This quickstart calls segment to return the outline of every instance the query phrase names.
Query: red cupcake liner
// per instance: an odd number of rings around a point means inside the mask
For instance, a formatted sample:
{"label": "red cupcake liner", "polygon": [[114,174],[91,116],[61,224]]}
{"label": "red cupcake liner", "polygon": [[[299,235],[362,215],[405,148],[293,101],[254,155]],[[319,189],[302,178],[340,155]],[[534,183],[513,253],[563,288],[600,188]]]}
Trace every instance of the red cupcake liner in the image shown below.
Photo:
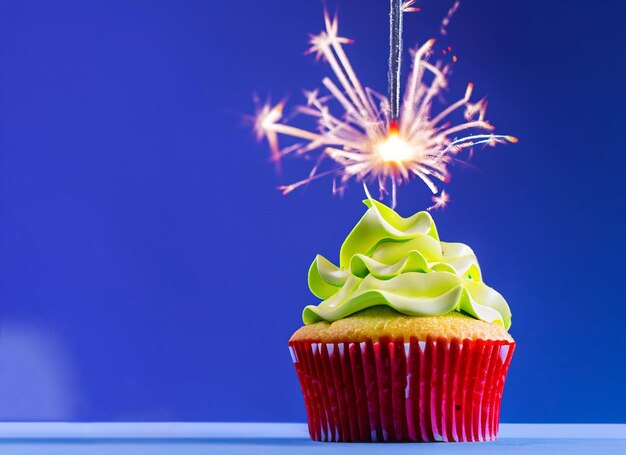
{"label": "red cupcake liner", "polygon": [[316,441],[373,442],[392,441],[487,441],[496,439],[499,426],[500,405],[506,375],[515,347],[515,342],[474,340],[451,340],[443,339],[413,340],[409,341],[385,339],[355,343],[323,343],[291,341],[289,346],[303,393],[311,439]]}

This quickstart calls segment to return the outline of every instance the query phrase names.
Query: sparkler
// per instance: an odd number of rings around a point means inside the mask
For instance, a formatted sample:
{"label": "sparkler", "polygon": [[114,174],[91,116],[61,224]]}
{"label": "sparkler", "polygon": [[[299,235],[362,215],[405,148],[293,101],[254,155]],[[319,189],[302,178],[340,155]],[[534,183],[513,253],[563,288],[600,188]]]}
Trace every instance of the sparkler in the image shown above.
{"label": "sparkler", "polygon": [[389,90],[390,112],[390,122],[394,128],[397,128],[400,105],[400,89],[401,69],[402,47],[403,9],[403,0],[390,0],[390,41],[389,72]]}
{"label": "sparkler", "polygon": [[[314,119],[318,125],[314,131],[293,126],[283,119],[284,101],[275,105],[265,104],[258,109],[255,119],[255,129],[258,138],[267,140],[274,160],[278,161],[286,155],[309,156],[318,151],[317,161],[306,179],[280,187],[284,195],[323,176],[333,175],[333,193],[342,193],[351,179],[358,181],[377,183],[381,199],[390,193],[392,207],[396,205],[398,185],[409,182],[411,177],[417,177],[432,191],[434,205],[428,209],[444,208],[450,199],[445,191],[439,191],[436,181],[448,183],[450,179],[449,167],[459,153],[481,144],[493,146],[499,143],[518,142],[513,136],[493,134],[493,126],[485,119],[486,101],[470,102],[474,85],[468,84],[464,97],[435,114],[432,109],[434,100],[448,85],[449,66],[429,62],[435,40],[431,40],[412,51],[412,66],[403,98],[400,103],[400,77],[402,46],[402,16],[404,12],[415,11],[414,0],[391,0],[390,29],[389,98],[361,84],[344,50],[344,46],[353,41],[338,34],[338,19],[324,12],[325,29],[321,33],[311,36],[309,53],[326,60],[335,78],[325,77],[321,82],[329,94],[320,97],[319,90],[305,92],[307,103],[296,108],[296,113]],[[279,134],[304,141],[281,149],[278,140]],[[464,122],[454,124],[447,120],[451,114],[460,109],[464,109]],[[319,171],[324,158],[330,158],[335,165],[331,170]]]}

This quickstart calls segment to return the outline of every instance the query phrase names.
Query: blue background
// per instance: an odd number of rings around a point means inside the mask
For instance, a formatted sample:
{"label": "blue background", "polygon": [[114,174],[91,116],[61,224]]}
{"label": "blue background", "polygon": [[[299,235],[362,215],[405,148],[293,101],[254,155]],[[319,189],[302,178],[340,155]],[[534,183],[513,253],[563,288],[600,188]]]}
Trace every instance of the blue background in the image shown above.
{"label": "blue background", "polygon": [[[304,421],[304,408],[285,342],[299,325],[302,307],[316,301],[306,287],[306,269],[317,252],[336,260],[341,241],[363,212],[361,187],[354,184],[343,198],[332,198],[328,179],[284,198],[274,187],[306,175],[308,162],[286,161],[283,179],[276,176],[264,144],[257,144],[241,116],[254,110],[252,92],[277,99],[290,94],[290,106],[302,100],[301,88],[314,88],[329,69],[305,55],[307,33],[322,30],[321,3],[316,1],[4,1],[0,5],[0,243],[0,419]],[[476,83],[475,97],[489,95],[488,118],[503,132],[519,136],[521,143],[478,152],[471,161],[479,170],[456,168],[449,190],[454,203],[435,216],[443,240],[468,242],[477,253],[487,282],[506,295],[515,316],[511,331],[519,344],[506,386],[501,419],[506,422],[626,422],[624,305],[626,160],[624,155],[626,4],[620,0],[595,1],[483,0],[463,3],[441,45],[451,43],[458,58],[448,100],[459,98],[470,80]],[[387,1],[340,1],[340,31],[357,42],[347,49],[364,84],[386,91]],[[451,2],[423,1],[424,12],[406,17],[406,46],[437,35],[438,24]],[[406,216],[430,204],[428,190],[418,182],[400,190],[399,211]]]}

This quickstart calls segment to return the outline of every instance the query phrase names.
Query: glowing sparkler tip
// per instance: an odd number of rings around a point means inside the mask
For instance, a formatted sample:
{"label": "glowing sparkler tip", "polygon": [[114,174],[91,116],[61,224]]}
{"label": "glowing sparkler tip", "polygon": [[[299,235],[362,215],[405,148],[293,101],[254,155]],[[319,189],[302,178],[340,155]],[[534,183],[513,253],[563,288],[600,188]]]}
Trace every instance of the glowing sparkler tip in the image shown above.
{"label": "glowing sparkler tip", "polygon": [[399,130],[399,124],[398,120],[395,119],[391,119],[393,120],[390,120],[388,130],[389,130],[389,134],[398,134]]}
{"label": "glowing sparkler tip", "polygon": [[381,160],[386,163],[401,163],[409,161],[414,157],[415,153],[410,144],[400,137],[396,130],[388,135],[388,137],[376,145],[376,151]]}
{"label": "glowing sparkler tip", "polygon": [[517,137],[511,136],[505,136],[505,139],[511,143],[515,143],[514,144],[519,142],[519,139]]}

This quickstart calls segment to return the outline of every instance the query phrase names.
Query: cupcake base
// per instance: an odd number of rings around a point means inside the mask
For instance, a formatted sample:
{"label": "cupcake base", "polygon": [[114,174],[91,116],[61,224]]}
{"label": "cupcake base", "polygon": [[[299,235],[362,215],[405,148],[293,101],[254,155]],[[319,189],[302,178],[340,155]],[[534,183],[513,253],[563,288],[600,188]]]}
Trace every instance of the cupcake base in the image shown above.
{"label": "cupcake base", "polygon": [[487,441],[496,439],[499,425],[500,404],[506,375],[515,346],[514,342],[503,341],[428,339],[424,341],[383,339],[356,343],[321,343],[305,341],[290,341],[289,345],[304,397],[310,435],[313,440],[341,442],[461,441]]}

